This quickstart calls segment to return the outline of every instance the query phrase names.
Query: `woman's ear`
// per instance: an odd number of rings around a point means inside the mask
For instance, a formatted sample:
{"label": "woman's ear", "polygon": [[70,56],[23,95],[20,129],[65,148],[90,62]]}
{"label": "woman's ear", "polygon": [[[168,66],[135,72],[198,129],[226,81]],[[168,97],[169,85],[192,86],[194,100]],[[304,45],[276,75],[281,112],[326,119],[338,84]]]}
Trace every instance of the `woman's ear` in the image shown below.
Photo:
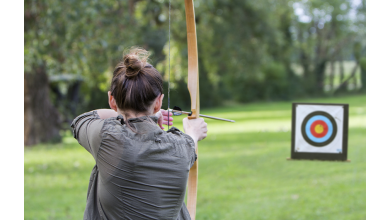
{"label": "woman's ear", "polygon": [[156,100],[155,105],[153,110],[153,114],[155,114],[161,110],[159,109],[161,109],[164,96],[164,94],[161,94],[160,96],[156,98]]}
{"label": "woman's ear", "polygon": [[115,111],[117,111],[117,107],[114,97],[111,95],[111,91],[108,91],[108,100],[110,108],[114,110]]}

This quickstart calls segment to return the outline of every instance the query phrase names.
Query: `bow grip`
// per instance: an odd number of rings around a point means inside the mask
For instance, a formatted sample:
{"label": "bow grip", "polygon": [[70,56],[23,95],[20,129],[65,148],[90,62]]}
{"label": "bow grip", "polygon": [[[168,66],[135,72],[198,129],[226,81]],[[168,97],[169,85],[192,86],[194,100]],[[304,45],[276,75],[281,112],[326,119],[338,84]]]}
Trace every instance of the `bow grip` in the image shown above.
{"label": "bow grip", "polygon": [[190,119],[196,119],[197,117],[196,118],[197,113],[196,115],[196,109],[191,109],[191,114],[188,115],[188,119],[192,120]]}

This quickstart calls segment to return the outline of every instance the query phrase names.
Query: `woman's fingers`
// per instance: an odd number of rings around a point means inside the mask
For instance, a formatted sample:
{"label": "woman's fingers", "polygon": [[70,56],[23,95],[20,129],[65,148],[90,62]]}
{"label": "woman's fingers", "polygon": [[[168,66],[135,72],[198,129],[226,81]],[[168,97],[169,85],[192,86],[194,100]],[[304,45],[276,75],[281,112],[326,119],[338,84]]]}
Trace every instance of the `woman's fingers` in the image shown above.
{"label": "woman's fingers", "polygon": [[[168,116],[164,116],[163,119],[164,121],[168,121]],[[173,117],[169,117],[169,121],[173,121]]]}
{"label": "woman's fingers", "polygon": [[[159,122],[160,128],[164,129],[165,128],[161,125],[165,124],[163,125],[168,125],[168,117],[169,119],[169,126],[173,125],[173,119],[172,115],[173,116],[172,112],[170,112],[166,110],[161,109],[160,111],[161,115],[159,118]],[[168,116],[169,113],[169,118]]]}
{"label": "woman's fingers", "polygon": [[169,116],[173,116],[173,113],[163,109],[161,109],[160,112],[161,112],[163,116],[167,116],[168,118],[168,114],[169,112]]}
{"label": "woman's fingers", "polygon": [[[164,125],[168,125],[168,122],[167,121],[163,121],[163,123]],[[172,124],[173,126],[173,122],[169,122],[170,127]]]}

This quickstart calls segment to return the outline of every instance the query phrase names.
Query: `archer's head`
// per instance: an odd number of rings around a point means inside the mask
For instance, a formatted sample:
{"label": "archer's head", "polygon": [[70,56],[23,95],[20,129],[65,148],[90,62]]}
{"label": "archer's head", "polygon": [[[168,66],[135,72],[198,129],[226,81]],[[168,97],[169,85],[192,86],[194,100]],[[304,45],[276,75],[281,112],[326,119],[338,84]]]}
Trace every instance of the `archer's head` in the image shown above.
{"label": "archer's head", "polygon": [[129,111],[134,114],[152,115],[159,111],[161,107],[163,98],[163,82],[161,74],[150,64],[147,61],[150,54],[145,50],[141,48],[136,48],[132,47],[129,52],[124,53],[122,61],[117,64],[113,73],[110,90],[108,93],[110,107],[114,110],[124,113]]}

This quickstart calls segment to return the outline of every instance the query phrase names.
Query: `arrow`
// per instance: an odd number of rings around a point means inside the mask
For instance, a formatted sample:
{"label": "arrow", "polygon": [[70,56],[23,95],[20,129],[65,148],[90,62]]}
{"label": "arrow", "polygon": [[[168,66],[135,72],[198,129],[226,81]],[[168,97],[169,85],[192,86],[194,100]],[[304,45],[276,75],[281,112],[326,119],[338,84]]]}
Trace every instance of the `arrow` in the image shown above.
{"label": "arrow", "polygon": [[[169,112],[174,112],[172,113],[176,116],[182,115],[180,114],[185,114],[189,116],[193,115],[192,114],[192,112],[189,112],[183,111],[178,107],[176,106],[172,109],[168,109]],[[211,116],[200,114],[198,115],[201,117],[202,117],[218,120],[230,122],[235,123],[235,121],[233,120],[227,119]]]}

